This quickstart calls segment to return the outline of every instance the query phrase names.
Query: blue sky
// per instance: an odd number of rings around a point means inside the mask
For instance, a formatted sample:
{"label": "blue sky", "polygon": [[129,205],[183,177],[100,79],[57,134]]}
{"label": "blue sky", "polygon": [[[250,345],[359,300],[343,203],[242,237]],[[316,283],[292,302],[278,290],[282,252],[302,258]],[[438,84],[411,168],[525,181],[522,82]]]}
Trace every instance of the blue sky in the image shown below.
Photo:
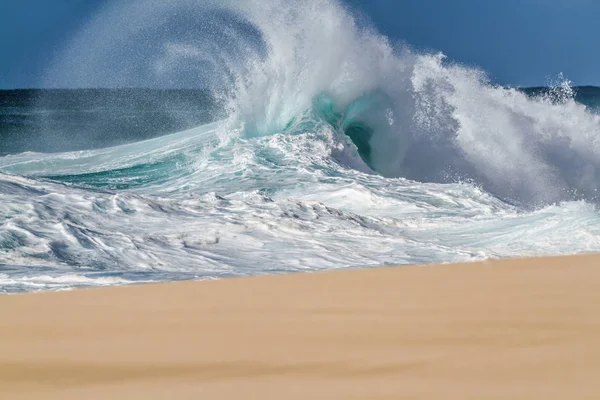
{"label": "blue sky", "polygon": [[[589,84],[600,85],[600,54],[597,43],[600,36],[600,1],[596,0],[345,0],[366,13],[381,32],[394,39],[401,39],[418,49],[439,50],[448,55],[451,60],[480,67],[488,72],[493,81],[503,84],[528,86],[545,84],[561,72],[576,84]],[[0,5],[0,55],[0,88],[37,87],[49,62],[68,37],[87,21],[106,0],[1,0]]]}

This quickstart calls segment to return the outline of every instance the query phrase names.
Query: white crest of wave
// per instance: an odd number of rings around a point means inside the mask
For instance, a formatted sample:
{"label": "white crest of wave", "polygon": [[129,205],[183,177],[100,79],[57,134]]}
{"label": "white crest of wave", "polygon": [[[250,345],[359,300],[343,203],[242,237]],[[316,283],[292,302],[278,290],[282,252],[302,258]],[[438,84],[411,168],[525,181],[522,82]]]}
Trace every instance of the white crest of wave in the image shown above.
{"label": "white crest of wave", "polygon": [[503,198],[526,204],[548,203],[575,198],[594,199],[598,188],[600,118],[570,97],[559,99],[548,97],[533,99],[516,90],[493,86],[482,71],[446,62],[442,54],[418,54],[390,41],[335,0],[229,0],[219,1],[175,0],[167,2],[155,0],[139,0],[127,2],[113,2],[83,29],[61,56],[48,74],[48,85],[87,86],[135,86],[140,76],[149,78],[153,84],[186,84],[176,80],[182,77],[197,79],[197,83],[223,88],[223,97],[233,119],[243,124],[248,136],[280,133],[295,118],[310,110],[316,96],[325,93],[333,100],[335,111],[343,114],[351,103],[362,96],[383,93],[385,110],[366,109],[353,116],[376,128],[369,142],[372,168],[386,176],[400,176],[421,181],[447,182],[458,179],[471,180]]}

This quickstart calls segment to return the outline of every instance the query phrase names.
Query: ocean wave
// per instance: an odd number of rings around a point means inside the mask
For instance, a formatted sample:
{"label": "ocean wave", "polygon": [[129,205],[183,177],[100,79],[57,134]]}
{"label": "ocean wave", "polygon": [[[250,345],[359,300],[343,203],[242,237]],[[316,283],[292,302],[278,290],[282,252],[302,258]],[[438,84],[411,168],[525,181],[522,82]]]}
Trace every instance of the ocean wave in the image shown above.
{"label": "ocean wave", "polygon": [[[148,281],[196,277],[220,277],[378,265],[478,260],[482,258],[583,252],[600,250],[597,210],[600,118],[591,105],[579,100],[566,79],[547,91],[525,91],[493,85],[482,71],[447,61],[442,54],[417,52],[391,41],[337,2],[332,0],[171,1],[140,0],[111,3],[77,35],[48,72],[47,85],[94,86],[127,86],[143,66],[155,81],[179,79],[182,65],[211,87],[223,119],[180,132],[116,146],[58,153],[29,152],[0,158],[0,263],[71,270],[66,281],[52,277],[52,288],[75,286],[73,268],[122,274],[140,272]],[[34,270],[16,278],[27,291],[27,278],[45,284]],[[131,50],[151,43],[149,54]]]}

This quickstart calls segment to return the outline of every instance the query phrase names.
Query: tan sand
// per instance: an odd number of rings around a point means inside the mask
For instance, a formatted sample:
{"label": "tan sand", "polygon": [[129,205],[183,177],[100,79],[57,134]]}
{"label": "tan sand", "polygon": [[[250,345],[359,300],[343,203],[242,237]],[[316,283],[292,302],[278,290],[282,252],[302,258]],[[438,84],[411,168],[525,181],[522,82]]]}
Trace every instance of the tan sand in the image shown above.
{"label": "tan sand", "polygon": [[579,257],[491,262],[480,264],[392,268],[154,285],[0,297],[0,399],[486,399],[600,399],[600,256]]}

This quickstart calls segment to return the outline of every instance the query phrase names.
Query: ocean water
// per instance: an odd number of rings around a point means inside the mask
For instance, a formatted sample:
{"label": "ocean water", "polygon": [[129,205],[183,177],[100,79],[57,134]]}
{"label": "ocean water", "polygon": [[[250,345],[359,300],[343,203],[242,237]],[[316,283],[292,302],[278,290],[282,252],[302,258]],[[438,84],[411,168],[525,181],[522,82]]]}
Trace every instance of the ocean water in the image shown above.
{"label": "ocean water", "polygon": [[[584,253],[600,250],[600,215],[597,210],[600,160],[600,88],[571,86],[564,77],[545,88],[516,89],[491,84],[483,71],[450,62],[440,53],[421,53],[391,41],[338,2],[330,0],[173,1],[114,2],[76,36],[48,71],[48,82],[67,80],[75,86],[119,86],[104,64],[125,71],[126,45],[115,59],[113,35],[152,42],[158,55],[148,62],[169,87],[169,66],[185,64],[205,70],[203,90],[102,89],[5,91],[0,93],[0,292],[52,290],[170,280],[201,279],[387,265],[467,261],[505,257]],[[168,21],[170,15],[185,15],[198,25],[179,41],[170,40],[158,21]]]}

